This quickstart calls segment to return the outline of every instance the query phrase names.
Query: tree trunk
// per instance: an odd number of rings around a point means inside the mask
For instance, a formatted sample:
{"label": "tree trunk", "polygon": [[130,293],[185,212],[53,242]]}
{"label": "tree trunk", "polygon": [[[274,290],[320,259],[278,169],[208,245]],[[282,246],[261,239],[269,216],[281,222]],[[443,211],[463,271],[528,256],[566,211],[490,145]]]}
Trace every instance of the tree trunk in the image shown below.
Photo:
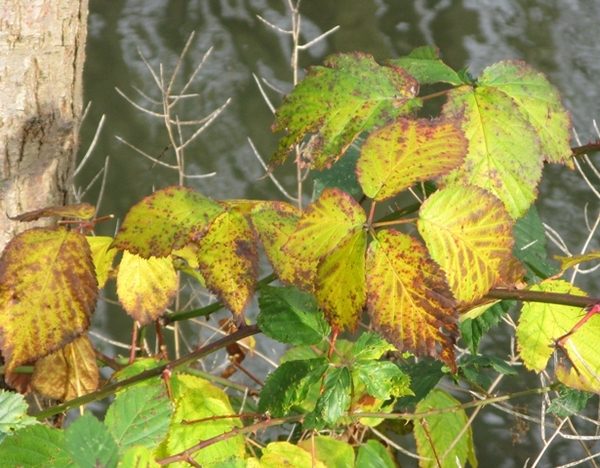
{"label": "tree trunk", "polygon": [[87,31],[88,0],[0,0],[0,243],[0,252],[10,239],[34,224],[13,222],[8,217],[48,206],[66,204],[70,195],[74,162],[78,146],[78,135],[82,109],[82,77]]}

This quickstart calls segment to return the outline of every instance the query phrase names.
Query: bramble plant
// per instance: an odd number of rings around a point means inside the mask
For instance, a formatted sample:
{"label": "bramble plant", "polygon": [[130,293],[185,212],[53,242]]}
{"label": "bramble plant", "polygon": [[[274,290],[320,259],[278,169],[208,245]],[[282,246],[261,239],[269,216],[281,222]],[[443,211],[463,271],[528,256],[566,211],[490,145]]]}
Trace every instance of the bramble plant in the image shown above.
{"label": "bramble plant", "polygon": [[[531,393],[562,389],[563,405],[553,410],[564,417],[583,408],[588,392],[600,393],[600,361],[595,342],[600,330],[600,318],[592,314],[580,323],[581,309],[599,302],[559,277],[570,267],[599,257],[597,253],[561,259],[560,270],[547,261],[543,228],[534,206],[544,162],[573,166],[573,158],[584,150],[570,147],[570,119],[556,90],[543,75],[523,62],[507,60],[490,65],[476,78],[443,64],[434,47],[424,47],[380,65],[369,54],[333,54],[320,66],[312,67],[278,109],[272,130],[284,133],[270,163],[272,172],[293,153],[300,170],[312,170],[316,198],[305,208],[282,201],[214,200],[187,187],[172,186],[156,191],[131,207],[115,238],[84,235],[94,227],[94,209],[85,204],[51,208],[20,216],[24,221],[49,215],[81,221],[27,231],[10,241],[0,261],[0,341],[7,381],[17,386],[21,367],[34,364],[31,384],[37,392],[65,402],[28,417],[20,395],[2,392],[0,457],[7,466],[36,463],[46,466],[152,466],[172,464],[199,466],[332,466],[394,466],[391,454],[379,440],[360,441],[362,428],[380,426],[384,420],[412,420],[420,466],[478,466],[466,407],[481,407],[487,400],[463,404],[436,385],[446,375],[469,382],[478,390],[489,384],[483,368],[510,375],[515,368],[498,357],[477,355],[479,341],[516,300],[523,303],[515,335],[521,360],[529,371],[543,372],[556,351],[555,383]],[[222,306],[232,311],[236,331],[172,362],[135,358],[100,389],[96,353],[86,334],[100,289],[115,278],[120,305],[140,326],[177,321],[210,314]],[[237,403],[213,383],[185,371],[185,365],[258,332],[291,346],[264,384],[250,414],[238,414]],[[220,301],[199,310],[165,313],[178,291],[178,271],[194,277]],[[108,395],[115,395],[103,423],[87,413],[63,431],[36,422]],[[267,445],[246,444],[244,437],[259,429],[298,422],[313,435],[296,443],[272,441]],[[419,118],[419,111],[427,99],[444,100],[437,118]],[[260,310],[255,324],[249,324],[243,312],[257,294]],[[274,274],[259,279],[259,251],[265,252]],[[456,359],[456,344],[460,337],[472,353]],[[433,84],[444,85],[445,91],[421,92]],[[402,196],[409,191],[419,200],[411,205]],[[370,329],[356,333],[364,320]]]}

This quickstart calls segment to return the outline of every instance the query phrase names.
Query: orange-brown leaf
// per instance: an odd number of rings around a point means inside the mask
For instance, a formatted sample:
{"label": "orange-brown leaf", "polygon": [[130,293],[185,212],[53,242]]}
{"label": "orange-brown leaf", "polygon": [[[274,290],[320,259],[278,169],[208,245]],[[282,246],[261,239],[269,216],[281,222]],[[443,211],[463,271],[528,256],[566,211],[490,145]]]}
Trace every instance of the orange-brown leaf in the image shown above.
{"label": "orange-brown leaf", "polygon": [[98,289],[90,247],[85,237],[79,233],[61,228],[35,228],[24,232],[12,239],[5,249],[0,260],[0,346],[7,365],[7,373],[11,373],[18,365],[35,360],[65,346],[86,330],[95,307]]}
{"label": "orange-brown leaf", "polygon": [[33,375],[32,384],[36,391],[51,398],[64,401],[73,399],[95,391],[98,387],[99,375],[94,348],[88,337],[84,334],[65,347],[54,352],[36,362]]}
{"label": "orange-brown leaf", "polygon": [[377,232],[377,238],[369,246],[366,265],[367,273],[367,306],[374,325],[385,338],[400,350],[406,350],[418,355],[438,356],[453,369],[456,369],[453,345],[458,333],[456,304],[446,283],[444,274],[436,264],[428,256],[426,248],[417,240],[405,234],[392,230]]}

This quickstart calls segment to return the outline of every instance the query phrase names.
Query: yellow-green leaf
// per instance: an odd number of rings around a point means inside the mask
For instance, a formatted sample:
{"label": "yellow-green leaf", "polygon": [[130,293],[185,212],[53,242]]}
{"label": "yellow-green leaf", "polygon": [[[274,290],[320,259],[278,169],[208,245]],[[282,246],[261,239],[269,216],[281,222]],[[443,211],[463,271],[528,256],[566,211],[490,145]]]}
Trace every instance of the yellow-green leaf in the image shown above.
{"label": "yellow-green leaf", "polygon": [[113,242],[113,238],[105,236],[85,236],[90,246],[99,288],[103,288],[111,271],[114,258],[117,252],[116,249],[111,248],[111,243]]}
{"label": "yellow-green leaf", "polygon": [[318,266],[315,288],[315,296],[320,307],[323,311],[329,322],[335,329],[340,330],[346,327],[354,331],[357,327],[366,298],[365,263],[365,253],[367,241],[366,231],[359,227],[348,234],[343,242],[327,255],[323,257]]}
{"label": "yellow-green leaf", "polygon": [[77,203],[79,204],[61,205],[48,207],[32,211],[13,217],[9,217],[9,219],[25,222],[30,222],[45,217],[52,217],[54,216],[67,218],[82,219],[87,220],[92,218],[95,213],[95,208],[87,203]]}
{"label": "yellow-green leaf", "polygon": [[461,303],[471,303],[479,299],[501,280],[509,275],[509,270],[514,264],[512,257],[513,240],[512,231],[513,222],[501,202],[491,194],[477,187],[471,186],[460,186],[440,190],[428,198],[421,207],[419,215],[418,228],[427,245],[431,256],[442,268],[455,298]]}
{"label": "yellow-green leaf", "polygon": [[461,132],[459,120],[413,120],[399,119],[371,133],[361,148],[361,155],[357,164],[357,176],[365,194],[369,197],[379,201],[392,197],[418,182],[430,180],[446,174],[461,165],[467,152],[468,142]]}
{"label": "yellow-green leaf", "polygon": [[112,246],[124,250],[137,254],[144,258],[157,257],[165,257],[172,252],[201,237],[207,231],[213,219],[224,210],[218,203],[188,188],[177,186],[172,186],[155,192],[135,205],[129,210]]}
{"label": "yellow-green leaf", "polygon": [[[407,235],[393,230],[385,230],[377,233],[377,239],[370,244],[367,257],[367,307],[375,327],[389,342],[394,344],[400,351],[409,351],[417,355],[438,356],[452,368],[456,368],[453,346],[458,333],[457,314],[454,301],[446,283],[443,272],[428,256],[425,247],[417,240]],[[441,348],[441,354],[436,349],[438,344]]]}
{"label": "yellow-green leaf", "polygon": [[255,291],[258,272],[258,254],[254,234],[246,219],[240,214],[234,211],[228,211],[217,216],[200,242],[198,252],[199,267],[206,281],[207,288],[218,297],[221,302],[236,315],[242,314]]}
{"label": "yellow-green leaf", "polygon": [[174,298],[178,287],[178,280],[170,258],[153,258],[145,259],[126,250],[119,265],[117,277],[117,294],[124,309],[143,326],[148,324],[155,320],[163,314]]}
{"label": "yellow-green leaf", "polygon": [[294,285],[305,291],[312,291],[313,287],[312,280],[313,273],[316,269],[316,260],[306,261],[291,256],[281,250],[295,230],[302,215],[301,210],[287,203],[281,202],[263,202],[253,210],[251,219],[270,262],[280,281],[288,285]]}
{"label": "yellow-green leaf", "polygon": [[18,365],[35,360],[63,347],[80,335],[89,327],[91,316],[95,308],[98,289],[90,248],[85,236],[73,231],[68,231],[63,228],[35,228],[24,232],[12,239],[5,249],[0,260],[0,347],[7,366],[7,373],[11,373]]}
{"label": "yellow-green leaf", "polygon": [[468,418],[464,410],[459,408],[460,402],[442,390],[434,389],[422,400],[416,405],[416,413],[422,413],[437,409],[442,409],[457,406],[456,410],[438,413],[424,418],[415,423],[414,431],[418,454],[423,458],[419,460],[419,468],[448,468],[465,467],[468,460],[472,468],[477,468],[478,464],[475,454],[472,426],[463,431],[468,423]]}
{"label": "yellow-green leaf", "polygon": [[97,366],[95,352],[92,344],[88,337],[84,334],[64,347],[42,358],[36,362],[32,379],[32,385],[36,391],[48,397],[63,401],[70,400],[97,390],[99,381],[99,371]]}
{"label": "yellow-green leaf", "polygon": [[[571,330],[576,323],[586,314],[581,308],[555,304],[543,303],[524,302],[516,331],[517,343],[522,360],[528,369],[539,372],[545,369],[549,359],[554,351],[554,344],[556,340]],[[600,362],[598,351],[599,318],[593,318],[588,321],[585,326],[572,335],[564,347],[569,351],[574,347],[595,367],[600,368]],[[529,290],[572,294],[585,296],[584,292],[564,280],[550,280],[531,286]],[[569,357],[573,359],[576,355],[571,352]],[[596,382],[597,387],[600,382]],[[579,370],[584,371],[583,367]]]}
{"label": "yellow-green leaf", "polygon": [[262,456],[260,460],[260,468],[326,468],[327,466],[322,462],[312,457],[311,453],[291,443],[282,441],[280,442],[270,442],[262,451]]}
{"label": "yellow-green leaf", "polygon": [[577,265],[581,263],[589,261],[600,260],[600,252],[593,250],[585,254],[573,255],[569,257],[554,256],[554,259],[558,260],[561,264],[561,271],[564,271]]}
{"label": "yellow-green leaf", "polygon": [[443,117],[462,119],[462,129],[469,142],[469,149],[464,164],[439,181],[439,187],[445,187],[470,184],[481,187],[497,196],[502,201],[513,218],[519,218],[525,214],[537,195],[537,186],[540,181],[543,161],[538,135],[530,123],[523,117],[517,104],[504,93],[495,88],[482,86],[474,88],[466,86],[449,91],[447,104],[443,108]]}

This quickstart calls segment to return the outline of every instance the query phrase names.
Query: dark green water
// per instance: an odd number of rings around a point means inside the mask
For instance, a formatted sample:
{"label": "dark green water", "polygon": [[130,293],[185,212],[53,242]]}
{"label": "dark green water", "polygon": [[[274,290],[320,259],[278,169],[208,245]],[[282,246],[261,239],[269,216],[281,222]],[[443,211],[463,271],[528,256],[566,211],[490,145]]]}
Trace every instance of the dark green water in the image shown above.
{"label": "dark green water", "polygon": [[[257,14],[282,28],[289,29],[287,0],[184,0],[162,1],[134,0],[90,0],[90,23],[85,74],[85,95],[91,106],[82,130],[82,154],[87,149],[102,114],[107,117],[94,152],[76,180],[84,188],[109,159],[106,184],[98,215],[113,214],[121,220],[131,205],[154,189],[177,183],[177,174],[153,164],[114,137],[121,137],[153,157],[161,155],[169,140],[162,122],[137,110],[115,91],[116,86],[136,102],[157,112],[161,109],[136,93],[134,86],[153,99],[161,98],[151,74],[138,53],[138,48],[158,76],[160,62],[167,80],[191,32],[197,33],[182,66],[178,86],[191,74],[210,46],[213,50],[188,92],[198,94],[176,109],[180,120],[202,118],[232,98],[226,109],[195,142],[186,148],[188,174],[216,173],[215,177],[190,180],[185,183],[214,198],[245,198],[278,199],[282,196],[264,173],[247,142],[249,137],[266,160],[278,142],[269,130],[273,117],[254,82],[253,73],[285,92],[291,91],[290,38],[277,33],[256,18]],[[320,63],[329,53],[357,50],[373,54],[379,60],[401,56],[424,44],[438,45],[443,59],[457,69],[468,67],[474,76],[487,66],[506,57],[524,60],[545,74],[560,91],[583,143],[595,136],[591,122],[600,115],[600,41],[597,28],[600,18],[600,4],[594,1],[574,0],[502,1],[304,0],[302,4],[302,40],[308,41],[339,24],[340,30],[300,55],[301,67]],[[548,167],[540,189],[539,208],[544,221],[562,235],[573,254],[580,251],[587,237],[584,206],[593,225],[599,210],[599,201],[578,174],[562,167]],[[530,457],[530,465],[541,449],[539,429],[534,423],[527,432],[518,427],[515,418],[489,408],[474,426],[480,467],[522,467]],[[554,441],[539,466],[558,466],[585,456],[578,442]],[[130,325],[114,307],[102,307],[96,319],[98,327],[126,342]],[[485,348],[504,358],[508,349],[508,335],[502,327],[487,341]],[[578,276],[576,283],[592,294],[600,295],[595,274]],[[284,169],[277,173],[282,184],[293,194],[295,185],[295,172]],[[95,183],[84,198],[94,204],[98,199],[100,182]],[[105,223],[98,232],[113,235],[118,221]],[[532,413],[539,414],[539,400],[524,402]],[[282,97],[273,90],[266,91],[276,106]],[[162,161],[174,163],[173,150],[165,151]],[[598,236],[594,236],[588,248],[599,249]],[[267,343],[263,352],[276,354]],[[536,385],[535,379],[518,385]],[[600,188],[600,181],[592,175],[592,181]],[[506,383],[506,389],[516,384],[515,380]],[[412,460],[402,466],[415,466]]]}

